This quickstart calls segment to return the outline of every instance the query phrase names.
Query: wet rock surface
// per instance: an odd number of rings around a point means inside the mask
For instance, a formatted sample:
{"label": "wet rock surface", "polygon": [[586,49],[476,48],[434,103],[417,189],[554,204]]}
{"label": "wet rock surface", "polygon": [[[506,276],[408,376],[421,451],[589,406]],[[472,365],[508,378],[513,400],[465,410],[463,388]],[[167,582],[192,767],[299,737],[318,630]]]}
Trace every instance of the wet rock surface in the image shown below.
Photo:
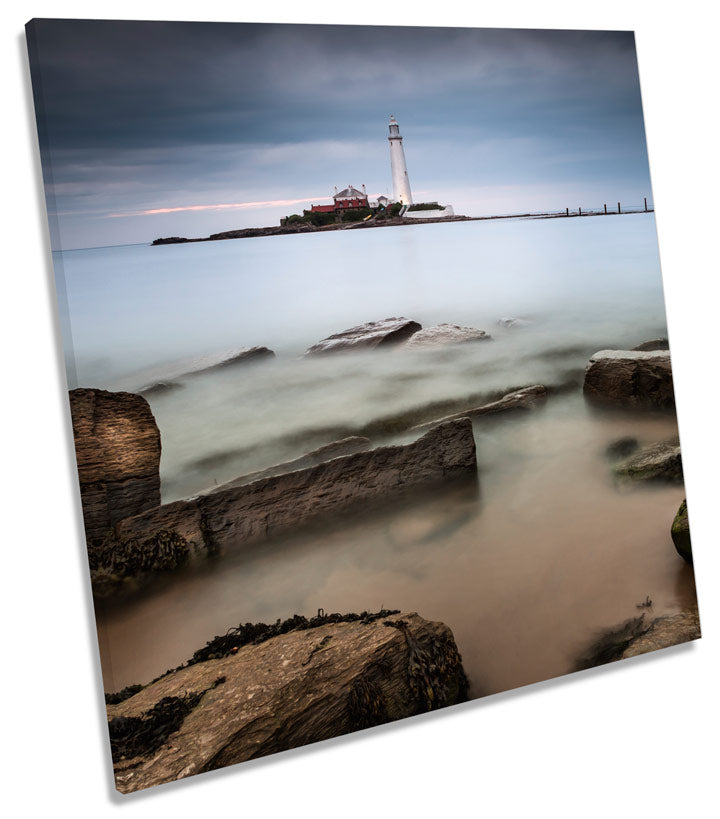
{"label": "wet rock surface", "polygon": [[308,629],[290,631],[260,643],[231,648],[229,654],[197,662],[168,674],[121,702],[107,707],[110,732],[123,740],[115,744],[114,765],[116,788],[126,793],[451,705],[467,698],[467,681],[451,630],[442,623],[430,622],[417,615],[396,613],[381,618],[332,623]]}
{"label": "wet rock surface", "polygon": [[622,653],[620,659],[628,658],[701,638],[701,633],[698,609],[695,607],[670,616],[658,618],[651,622],[647,630],[632,640]]}
{"label": "wet rock surface", "polygon": [[528,410],[540,406],[547,399],[547,389],[542,385],[532,385],[507,394],[500,399],[478,407],[467,409],[422,425],[414,428],[420,430],[463,418],[472,418],[518,410]]}
{"label": "wet rock surface", "polygon": [[161,449],[160,434],[153,415],[145,398],[137,394],[90,389],[74,389],[69,394],[75,447],[86,535],[89,545],[105,537],[116,522],[157,506],[160,502],[160,480],[159,469]]}
{"label": "wet rock surface", "polygon": [[472,342],[491,340],[491,336],[485,331],[470,327],[464,327],[452,324],[441,324],[422,329],[412,335],[405,346],[409,348],[442,346]]}
{"label": "wet rock surface", "polygon": [[211,493],[187,500],[164,505],[119,522],[115,529],[115,536],[120,543],[130,540],[141,542],[156,535],[160,531],[175,533],[190,543],[190,553],[206,551],[212,555],[227,547],[261,541],[319,520],[402,497],[410,492],[426,489],[456,479],[474,477],[477,471],[475,448],[471,422],[465,418],[439,425],[412,443],[402,446],[388,446],[335,458],[307,468],[256,480],[248,484],[219,487]]}
{"label": "wet rock surface", "polygon": [[643,343],[633,348],[634,351],[658,351],[660,350],[669,351],[669,342],[667,338],[662,338],[660,339],[654,339]]}
{"label": "wet rock surface", "polygon": [[646,612],[617,626],[599,632],[593,642],[575,663],[574,670],[582,670],[694,640],[701,638],[699,616],[697,605],[675,614],[651,619]]}
{"label": "wet rock surface", "polygon": [[398,344],[406,341],[415,333],[422,329],[420,324],[410,319],[393,317],[356,326],[330,336],[310,347],[306,352],[306,356],[320,355],[356,349],[371,349]]}
{"label": "wet rock surface", "polygon": [[605,452],[607,458],[612,461],[616,461],[626,458],[636,452],[640,445],[636,437],[626,436],[612,442],[606,447]]}
{"label": "wet rock surface", "polygon": [[691,540],[687,507],[687,502],[684,498],[671,526],[671,536],[676,549],[679,555],[688,563],[692,564],[693,560]]}
{"label": "wet rock surface", "polygon": [[291,461],[284,462],[265,469],[244,475],[211,490],[207,494],[223,491],[231,487],[245,485],[261,478],[270,477],[310,467],[335,458],[365,450],[370,447],[370,439],[362,436],[350,436],[341,440],[329,443]]}
{"label": "wet rock surface", "polygon": [[669,351],[602,350],[596,353],[591,358],[586,369],[583,390],[586,397],[597,403],[627,407],[650,408],[674,408],[673,380]]}
{"label": "wet rock surface", "polygon": [[187,373],[187,375],[196,375],[202,373],[210,372],[238,365],[245,364],[275,357],[274,351],[264,346],[257,346],[250,348],[242,349],[231,354],[227,357],[211,365],[193,370]]}
{"label": "wet rock surface", "polygon": [[678,484],[683,483],[683,471],[680,445],[677,439],[646,446],[627,459],[613,466],[614,475],[621,480],[663,482]]}

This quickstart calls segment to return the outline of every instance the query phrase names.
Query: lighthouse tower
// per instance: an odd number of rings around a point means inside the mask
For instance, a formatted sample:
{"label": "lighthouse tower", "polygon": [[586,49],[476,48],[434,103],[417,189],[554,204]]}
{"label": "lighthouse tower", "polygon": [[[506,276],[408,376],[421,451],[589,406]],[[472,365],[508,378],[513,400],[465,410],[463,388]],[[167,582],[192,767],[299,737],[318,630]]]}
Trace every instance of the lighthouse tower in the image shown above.
{"label": "lighthouse tower", "polygon": [[403,139],[399,132],[399,125],[392,114],[389,121],[389,134],[391,165],[393,185],[394,200],[408,206],[413,204],[403,146]]}

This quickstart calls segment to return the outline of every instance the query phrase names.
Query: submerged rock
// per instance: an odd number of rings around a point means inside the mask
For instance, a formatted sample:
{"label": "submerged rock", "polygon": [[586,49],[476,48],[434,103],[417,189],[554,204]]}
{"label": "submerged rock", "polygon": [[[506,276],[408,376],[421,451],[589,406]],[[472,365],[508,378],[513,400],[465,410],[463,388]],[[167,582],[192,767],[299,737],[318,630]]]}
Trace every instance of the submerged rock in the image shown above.
{"label": "submerged rock", "polygon": [[610,443],[605,449],[605,453],[608,459],[614,461],[626,458],[635,452],[639,447],[639,442],[637,438],[630,436],[625,436]]}
{"label": "submerged rock", "polygon": [[587,365],[583,389],[586,397],[598,403],[614,404],[618,406],[648,408],[669,408],[674,406],[673,381],[669,351],[602,350],[594,354]]}
{"label": "submerged rock", "polygon": [[618,478],[636,481],[660,481],[678,484],[683,483],[683,474],[681,452],[679,441],[675,440],[658,443],[644,448],[629,458],[613,467],[613,471]]}
{"label": "submerged rock", "polygon": [[471,422],[464,418],[439,425],[412,443],[402,446],[389,446],[338,457],[313,466],[283,474],[263,478],[238,486],[231,483],[199,497],[164,505],[119,522],[115,529],[115,536],[120,542],[131,540],[141,542],[161,531],[175,533],[193,545],[193,549],[213,554],[227,547],[256,542],[293,531],[311,523],[334,518],[341,514],[398,499],[412,492],[438,486],[455,479],[475,476],[477,469],[475,447]]}
{"label": "submerged rock", "polygon": [[422,329],[420,324],[406,318],[393,318],[365,323],[332,335],[322,340],[308,349],[304,355],[309,356],[359,349],[373,349],[378,347],[398,344],[405,341],[415,333]]}
{"label": "submerged rock", "polygon": [[105,391],[96,389],[73,389],[69,394],[75,447],[86,536],[90,545],[105,537],[116,522],[155,507],[160,503],[160,479],[159,470],[161,447],[159,430],[146,399],[134,393]]}
{"label": "submerged rock", "polygon": [[643,343],[633,348],[634,351],[657,351],[661,350],[665,351],[669,351],[669,342],[667,338],[663,338],[661,339],[654,339]]}
{"label": "submerged rock", "polygon": [[275,357],[274,351],[264,346],[256,346],[251,348],[247,348],[234,352],[216,363],[190,371],[187,375],[195,375],[237,365]]}
{"label": "submerged rock", "polygon": [[406,343],[406,347],[440,346],[457,344],[480,341],[491,340],[491,336],[483,330],[451,324],[441,324],[420,330],[412,335]]}
{"label": "submerged rock", "polygon": [[693,564],[693,559],[690,532],[686,498],[684,499],[674,519],[671,529],[671,536],[676,549],[679,555],[688,563]]}
{"label": "submerged rock", "polygon": [[[430,622],[413,613],[349,622],[338,622],[302,630],[293,630],[257,644],[242,645],[229,654],[189,665],[166,675],[119,704],[107,706],[111,737],[121,735],[122,742],[114,745],[114,770],[117,790],[127,793],[451,705],[467,699],[467,680],[451,630],[442,623]],[[152,731],[142,731],[152,721]]]}
{"label": "submerged rock", "polygon": [[504,317],[497,320],[497,324],[504,327],[509,328],[519,328],[527,326],[531,323],[527,320],[516,317]]}
{"label": "submerged rock", "polygon": [[532,385],[507,394],[498,400],[481,406],[465,410],[416,427],[413,429],[423,429],[463,418],[471,418],[517,410],[525,410],[532,409],[545,402],[547,395],[547,389],[542,385]]}
{"label": "submerged rock", "polygon": [[144,387],[139,390],[139,394],[144,395],[142,396],[165,394],[174,391],[183,387],[181,383],[173,381],[159,381]]}

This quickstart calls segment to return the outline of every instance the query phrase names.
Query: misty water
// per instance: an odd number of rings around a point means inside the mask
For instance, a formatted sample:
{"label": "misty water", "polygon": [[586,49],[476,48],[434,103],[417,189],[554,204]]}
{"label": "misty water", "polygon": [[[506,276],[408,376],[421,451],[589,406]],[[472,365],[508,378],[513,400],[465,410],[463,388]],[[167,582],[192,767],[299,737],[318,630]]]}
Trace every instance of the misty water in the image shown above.
{"label": "misty water", "polygon": [[[189,568],[157,583],[124,602],[97,608],[106,691],[149,679],[184,660],[211,637],[238,623],[330,611],[397,608],[447,623],[453,630],[476,696],[565,673],[596,631],[637,615],[636,605],[650,595],[654,614],[675,611],[694,596],[692,572],[675,554],[668,530],[685,490],[680,487],[616,487],[603,452],[609,442],[627,434],[649,443],[676,435],[674,415],[596,411],[585,404],[578,386],[589,354],[606,347],[628,347],[667,334],[653,215],[452,223],[153,247],[138,245],[58,253],[55,265],[65,280],[74,358],[68,369],[71,385],[136,390],[159,381],[172,381],[174,390],[147,396],[162,434],[162,501],[183,498],[248,472],[295,457],[346,435],[374,429],[373,445],[409,441],[413,435],[393,436],[377,421],[442,400],[490,397],[511,388],[538,383],[560,388],[539,411],[474,423],[479,465],[478,486],[449,487],[417,502],[343,521],[267,544],[231,550],[216,562]],[[302,352],[321,338],[354,325],[391,316],[406,316],[428,326],[446,321],[488,330],[493,341],[434,349],[398,349],[303,360]],[[260,345],[274,349],[275,359],[186,375],[238,349]],[[496,322],[503,317],[520,317],[528,323],[507,329]]]}

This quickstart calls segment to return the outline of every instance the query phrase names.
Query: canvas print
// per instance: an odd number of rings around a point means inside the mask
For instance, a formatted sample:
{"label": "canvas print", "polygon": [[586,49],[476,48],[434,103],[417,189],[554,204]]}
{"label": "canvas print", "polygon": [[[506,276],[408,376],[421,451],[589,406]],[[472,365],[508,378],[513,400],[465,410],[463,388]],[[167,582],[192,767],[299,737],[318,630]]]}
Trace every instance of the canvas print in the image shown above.
{"label": "canvas print", "polygon": [[93,594],[116,787],[127,793],[696,639],[700,627],[635,46],[632,32],[63,20],[31,20],[27,36],[90,577]]}

